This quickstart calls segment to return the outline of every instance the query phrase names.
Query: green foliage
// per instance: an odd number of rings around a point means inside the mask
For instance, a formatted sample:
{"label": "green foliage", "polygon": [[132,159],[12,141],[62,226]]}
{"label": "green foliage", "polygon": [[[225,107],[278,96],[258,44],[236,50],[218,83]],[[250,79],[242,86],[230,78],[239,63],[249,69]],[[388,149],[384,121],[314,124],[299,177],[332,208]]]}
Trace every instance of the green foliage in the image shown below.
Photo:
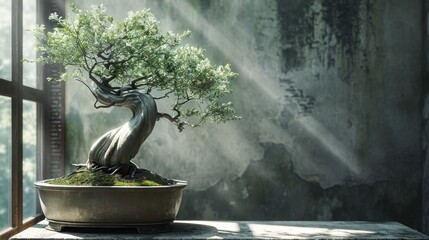
{"label": "green foliage", "polygon": [[38,26],[32,31],[37,40],[37,48],[40,57],[36,61],[49,64],[61,64],[68,70],[59,80],[65,80],[71,78],[83,78],[83,71],[88,73],[89,79],[98,85],[102,83],[108,86],[112,84],[123,89],[136,88],[145,89],[148,93],[153,89],[167,97],[171,95],[175,97],[171,108],[175,115],[173,119],[185,118],[194,122],[190,125],[197,126],[205,122],[209,119],[215,122],[221,122],[238,118],[235,114],[232,104],[223,102],[222,98],[232,92],[229,86],[231,80],[238,76],[232,71],[229,65],[217,66],[213,64],[205,57],[203,49],[186,45],[181,45],[182,38],[191,36],[189,31],[179,34],[171,32],[162,33],[159,28],[159,24],[155,17],[146,9],[136,12],[130,12],[127,18],[120,22],[116,22],[113,17],[107,15],[106,10],[103,6],[92,6],[90,10],[83,11],[72,5],[74,15],[66,20],[54,13],[49,16],[50,20],[57,22],[58,26],[53,32],[45,33],[44,26]]}
{"label": "green foliage", "polygon": [[81,172],[75,173],[67,177],[58,178],[53,180],[49,181],[50,184],[59,185],[85,186],[158,186],[161,185],[153,181],[143,179],[135,180],[128,180],[118,177],[120,176],[107,174],[100,171],[96,172],[83,171]]}

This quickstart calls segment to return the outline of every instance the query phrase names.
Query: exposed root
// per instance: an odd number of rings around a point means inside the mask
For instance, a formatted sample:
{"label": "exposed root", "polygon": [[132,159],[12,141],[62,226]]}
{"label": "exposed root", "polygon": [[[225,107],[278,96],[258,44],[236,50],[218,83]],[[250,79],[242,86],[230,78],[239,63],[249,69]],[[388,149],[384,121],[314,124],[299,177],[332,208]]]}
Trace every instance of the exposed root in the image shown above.
{"label": "exposed root", "polygon": [[125,165],[118,164],[108,169],[109,173],[111,171],[113,172],[109,174],[114,175],[118,173],[124,166]]}
{"label": "exposed root", "polygon": [[87,164],[71,164],[76,167],[75,168],[71,173],[69,173],[66,177],[66,178],[73,175],[74,174],[81,172],[87,171],[88,167],[87,169]]}
{"label": "exposed root", "polygon": [[135,163],[131,162],[128,165],[124,164],[119,164],[112,166],[104,166],[94,162],[90,162],[86,164],[72,164],[77,168],[66,177],[68,177],[76,173],[87,171],[94,172],[98,172],[100,171],[110,175],[115,175],[119,176],[124,179],[129,180],[142,180],[140,179],[150,180],[158,183],[162,185],[170,185],[174,183],[174,181],[163,177],[146,169],[140,169]]}

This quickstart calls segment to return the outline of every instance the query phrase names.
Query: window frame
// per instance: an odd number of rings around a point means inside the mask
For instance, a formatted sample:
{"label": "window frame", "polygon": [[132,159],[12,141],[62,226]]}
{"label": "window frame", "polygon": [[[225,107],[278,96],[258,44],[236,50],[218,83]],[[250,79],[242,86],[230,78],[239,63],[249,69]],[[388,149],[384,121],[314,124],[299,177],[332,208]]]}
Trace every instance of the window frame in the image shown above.
{"label": "window frame", "polygon": [[[39,166],[37,170],[39,179],[51,178],[60,176],[64,174],[64,139],[65,113],[64,109],[65,103],[65,87],[63,83],[51,82],[46,81],[47,77],[55,77],[59,75],[62,70],[60,66],[45,66],[37,65],[37,75],[36,77],[37,85],[42,87],[41,89],[25,86],[23,82],[23,0],[10,0],[12,5],[11,47],[12,51],[11,59],[12,67],[12,72],[11,81],[0,78],[0,96],[10,97],[11,101],[12,140],[11,159],[12,184],[11,189],[12,198],[11,227],[5,229],[0,232],[0,239],[7,238],[35,224],[44,219],[38,203],[38,215],[23,220],[23,101],[26,100],[37,103],[37,126],[38,152],[36,157]],[[51,30],[55,27],[48,19],[49,13],[56,12],[65,17],[65,0],[36,0],[36,6],[37,24],[45,24],[47,32]]]}

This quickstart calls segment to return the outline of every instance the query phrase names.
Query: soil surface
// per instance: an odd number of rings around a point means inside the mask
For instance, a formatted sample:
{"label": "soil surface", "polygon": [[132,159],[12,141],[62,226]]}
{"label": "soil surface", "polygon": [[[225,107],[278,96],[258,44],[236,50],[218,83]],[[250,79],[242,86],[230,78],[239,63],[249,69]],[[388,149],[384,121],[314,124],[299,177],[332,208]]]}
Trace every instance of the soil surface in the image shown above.
{"label": "soil surface", "polygon": [[149,186],[170,185],[175,184],[173,180],[165,178],[157,174],[146,169],[135,168],[133,171],[129,171],[126,173],[112,173],[107,171],[101,170],[89,170],[86,166],[78,165],[75,170],[68,175],[64,177],[58,178],[50,181],[51,184],[64,185],[89,186]]}

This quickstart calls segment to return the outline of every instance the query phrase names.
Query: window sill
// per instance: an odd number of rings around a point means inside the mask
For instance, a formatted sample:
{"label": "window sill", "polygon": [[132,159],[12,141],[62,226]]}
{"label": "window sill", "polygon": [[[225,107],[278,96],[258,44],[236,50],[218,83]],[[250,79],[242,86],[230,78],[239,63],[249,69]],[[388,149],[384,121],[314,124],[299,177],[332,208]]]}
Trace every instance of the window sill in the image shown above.
{"label": "window sill", "polygon": [[10,238],[15,240],[22,239],[132,239],[153,238],[182,239],[233,238],[245,239],[266,238],[322,238],[326,239],[333,238],[340,238],[344,239],[351,238],[403,239],[429,239],[429,237],[417,231],[395,222],[342,222],[312,221],[176,221],[169,226],[169,231],[162,233],[154,233],[138,234],[135,229],[78,229],[68,228],[63,232],[55,232],[44,228],[49,224],[45,220]]}

